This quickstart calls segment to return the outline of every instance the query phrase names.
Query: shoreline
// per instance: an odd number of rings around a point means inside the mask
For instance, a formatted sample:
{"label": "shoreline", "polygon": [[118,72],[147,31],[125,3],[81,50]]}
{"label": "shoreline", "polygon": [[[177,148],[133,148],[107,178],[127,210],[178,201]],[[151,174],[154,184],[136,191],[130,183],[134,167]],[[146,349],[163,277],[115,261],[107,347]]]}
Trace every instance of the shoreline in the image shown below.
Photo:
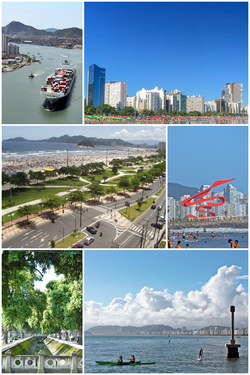
{"label": "shoreline", "polygon": [[207,228],[217,228],[215,229],[223,228],[244,229],[248,230],[248,222],[246,221],[239,220],[235,221],[227,220],[229,221],[213,222],[205,222],[207,223],[201,222],[194,222],[176,223],[172,223],[174,224],[168,223],[168,229],[171,230],[181,230],[191,228],[202,228],[200,227]]}
{"label": "shoreline", "polygon": [[[31,170],[43,170],[47,168],[51,168],[57,170],[64,166],[67,166],[67,156],[52,155],[50,156],[46,155],[28,156],[30,157],[20,155],[14,160],[2,160],[2,171],[8,174],[18,172],[23,172],[27,173]],[[91,155],[87,154],[83,155],[68,155],[68,166],[72,166],[74,165],[78,167],[89,163],[104,162],[104,163],[108,169],[110,167],[109,162],[115,158],[126,159],[128,155],[116,153],[113,152],[108,154],[97,154]],[[139,151],[135,150],[131,152],[129,156],[142,156],[142,149]],[[144,150],[143,155],[144,157],[156,152],[156,150]]]}

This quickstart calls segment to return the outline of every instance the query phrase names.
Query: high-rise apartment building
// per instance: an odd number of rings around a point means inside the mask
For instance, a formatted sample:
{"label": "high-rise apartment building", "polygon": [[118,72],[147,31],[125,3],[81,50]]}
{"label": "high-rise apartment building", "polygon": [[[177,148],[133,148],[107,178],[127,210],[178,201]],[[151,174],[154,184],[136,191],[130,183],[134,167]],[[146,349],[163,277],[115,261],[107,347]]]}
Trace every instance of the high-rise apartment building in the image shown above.
{"label": "high-rise apartment building", "polygon": [[105,69],[101,68],[94,64],[93,64],[89,66],[88,79],[88,95],[87,93],[88,100],[88,105],[92,105],[96,107],[102,104],[104,104],[105,86]]}
{"label": "high-rise apartment building", "polygon": [[181,91],[177,90],[173,90],[172,93],[173,94],[176,96],[177,102],[177,111],[187,112],[186,111],[186,102],[187,96],[182,93]]}
{"label": "high-rise apartment building", "polygon": [[242,107],[243,101],[243,84],[240,84],[236,82],[237,83],[226,83],[224,93],[225,91],[224,98],[225,102],[229,103],[230,102],[239,103],[240,105],[240,107]]}
{"label": "high-rise apartment building", "polygon": [[187,113],[191,112],[192,111],[197,111],[203,113],[204,111],[204,97],[200,95],[197,98],[194,94],[192,97],[188,96],[186,101],[187,109]]}
{"label": "high-rise apartment building", "polygon": [[224,189],[224,196],[227,202],[230,203],[237,203],[237,188],[233,187],[233,185],[229,184]]}
{"label": "high-rise apartment building", "polygon": [[[147,90],[144,88],[136,93],[136,108],[140,110],[140,103],[144,100],[146,100],[146,101],[151,108],[146,107],[148,108],[146,109],[154,109],[152,110],[157,111],[160,109],[166,110],[166,94],[165,90],[161,89],[158,88],[160,87],[155,87],[155,88],[151,90]],[[152,93],[154,95],[148,95],[148,99],[147,99],[147,95],[148,93]],[[155,109],[152,108],[153,105]],[[158,100],[158,105],[157,103]]]}
{"label": "high-rise apartment building", "polygon": [[8,35],[2,34],[2,52],[7,52],[8,39],[7,36]]}
{"label": "high-rise apartment building", "polygon": [[127,104],[127,83],[123,82],[119,82],[109,81],[105,84],[105,104],[107,104],[113,107],[114,107],[118,110],[122,110]]}

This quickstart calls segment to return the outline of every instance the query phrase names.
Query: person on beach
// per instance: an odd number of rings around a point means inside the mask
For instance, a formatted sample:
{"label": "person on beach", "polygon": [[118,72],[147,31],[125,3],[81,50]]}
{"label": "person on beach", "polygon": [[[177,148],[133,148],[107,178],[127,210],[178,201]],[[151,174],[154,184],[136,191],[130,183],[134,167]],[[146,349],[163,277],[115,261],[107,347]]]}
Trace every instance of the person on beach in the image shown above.
{"label": "person on beach", "polygon": [[174,247],[177,248],[181,248],[181,241],[178,241],[178,244]]}
{"label": "person on beach", "polygon": [[189,248],[189,244],[186,244],[186,248]]}
{"label": "person on beach", "polygon": [[235,243],[232,239],[230,239],[227,241],[231,244],[231,248],[236,248]]}
{"label": "person on beach", "polygon": [[235,248],[239,248],[238,241],[239,240],[235,240],[234,242],[235,244]]}
{"label": "person on beach", "polygon": [[203,352],[202,347],[199,351],[199,359],[202,359],[202,356]]}
{"label": "person on beach", "polygon": [[185,240],[186,235],[184,230],[183,232],[182,235],[183,240]]}
{"label": "person on beach", "polygon": [[173,248],[173,246],[172,241],[170,235],[168,238],[168,248]]}

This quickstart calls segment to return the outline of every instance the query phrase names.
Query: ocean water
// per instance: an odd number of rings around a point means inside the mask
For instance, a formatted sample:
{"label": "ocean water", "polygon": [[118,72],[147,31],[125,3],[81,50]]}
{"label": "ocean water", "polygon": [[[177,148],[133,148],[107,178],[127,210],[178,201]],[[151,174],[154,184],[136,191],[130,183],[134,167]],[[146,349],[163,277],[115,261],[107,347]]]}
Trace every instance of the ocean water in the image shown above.
{"label": "ocean water", "polygon": [[[228,241],[230,239],[234,240],[232,241],[238,240],[239,248],[248,248],[248,229],[223,228],[207,228],[205,234],[202,228],[188,228],[188,230],[185,230],[186,236],[185,240],[182,239],[182,231],[170,230],[171,239],[174,231],[175,235],[175,241],[172,240],[173,250],[177,244],[179,240],[182,242],[181,249],[185,249],[187,244],[189,245],[189,249],[197,249],[202,248],[216,249],[220,248],[225,249],[229,249],[232,247]],[[192,233],[193,232],[196,236],[197,230],[199,229],[200,237],[196,243],[195,239],[187,239],[188,232]],[[214,239],[209,238],[209,237],[213,231],[214,235]],[[181,233],[179,237],[177,237],[177,232]],[[215,237],[216,233],[220,237]],[[223,237],[225,233],[225,238]]]}
{"label": "ocean water", "polygon": [[[228,359],[226,356],[227,350],[225,344],[230,342],[230,336],[170,336],[99,336],[85,335],[84,365],[84,372],[87,373],[248,373],[248,338],[244,337],[236,338],[236,343],[242,345],[239,349],[239,354],[240,358],[234,359]],[[94,361],[116,361],[117,357],[123,355],[124,361],[128,359],[130,354],[134,355],[136,360],[157,362],[155,365],[127,366],[98,365]],[[199,348],[203,348],[203,361],[197,361]],[[170,338],[170,345],[168,343]]]}
{"label": "ocean water", "polygon": [[[29,157],[30,158],[34,157],[61,156],[66,156],[68,147],[69,151],[69,156],[86,155],[92,156],[99,155],[107,155],[107,151],[110,154],[128,155],[128,150],[124,147],[113,146],[105,147],[100,146],[93,148],[84,148],[78,147],[74,144],[60,143],[38,142],[24,142],[2,141],[2,161],[20,159]],[[129,148],[130,152],[137,149]],[[23,138],[28,137],[26,134]]]}
{"label": "ocean water", "polygon": [[[27,54],[28,51],[30,58],[33,54],[39,59],[42,55],[41,65],[37,62],[12,72],[2,73],[2,124],[82,124],[82,50],[72,49],[67,49],[52,47],[33,45],[19,44],[19,49],[21,54]],[[76,78],[71,92],[67,100],[60,110],[56,110],[52,112],[46,110],[43,105],[44,99],[40,94],[40,89],[46,82],[46,78],[54,72],[55,68],[59,67],[62,62],[67,58],[76,70]],[[32,80],[29,76],[31,72],[36,76]]]}

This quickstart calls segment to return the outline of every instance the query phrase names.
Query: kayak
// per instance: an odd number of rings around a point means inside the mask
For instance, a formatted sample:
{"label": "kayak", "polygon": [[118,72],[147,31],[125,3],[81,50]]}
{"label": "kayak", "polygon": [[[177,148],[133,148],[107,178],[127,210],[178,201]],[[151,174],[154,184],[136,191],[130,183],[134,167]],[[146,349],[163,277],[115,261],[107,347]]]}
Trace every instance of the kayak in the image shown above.
{"label": "kayak", "polygon": [[130,365],[134,366],[139,365],[146,365],[155,364],[155,362],[134,362],[136,363],[128,362],[121,362],[117,363],[119,362],[103,361],[95,361],[97,364],[102,365]]}

